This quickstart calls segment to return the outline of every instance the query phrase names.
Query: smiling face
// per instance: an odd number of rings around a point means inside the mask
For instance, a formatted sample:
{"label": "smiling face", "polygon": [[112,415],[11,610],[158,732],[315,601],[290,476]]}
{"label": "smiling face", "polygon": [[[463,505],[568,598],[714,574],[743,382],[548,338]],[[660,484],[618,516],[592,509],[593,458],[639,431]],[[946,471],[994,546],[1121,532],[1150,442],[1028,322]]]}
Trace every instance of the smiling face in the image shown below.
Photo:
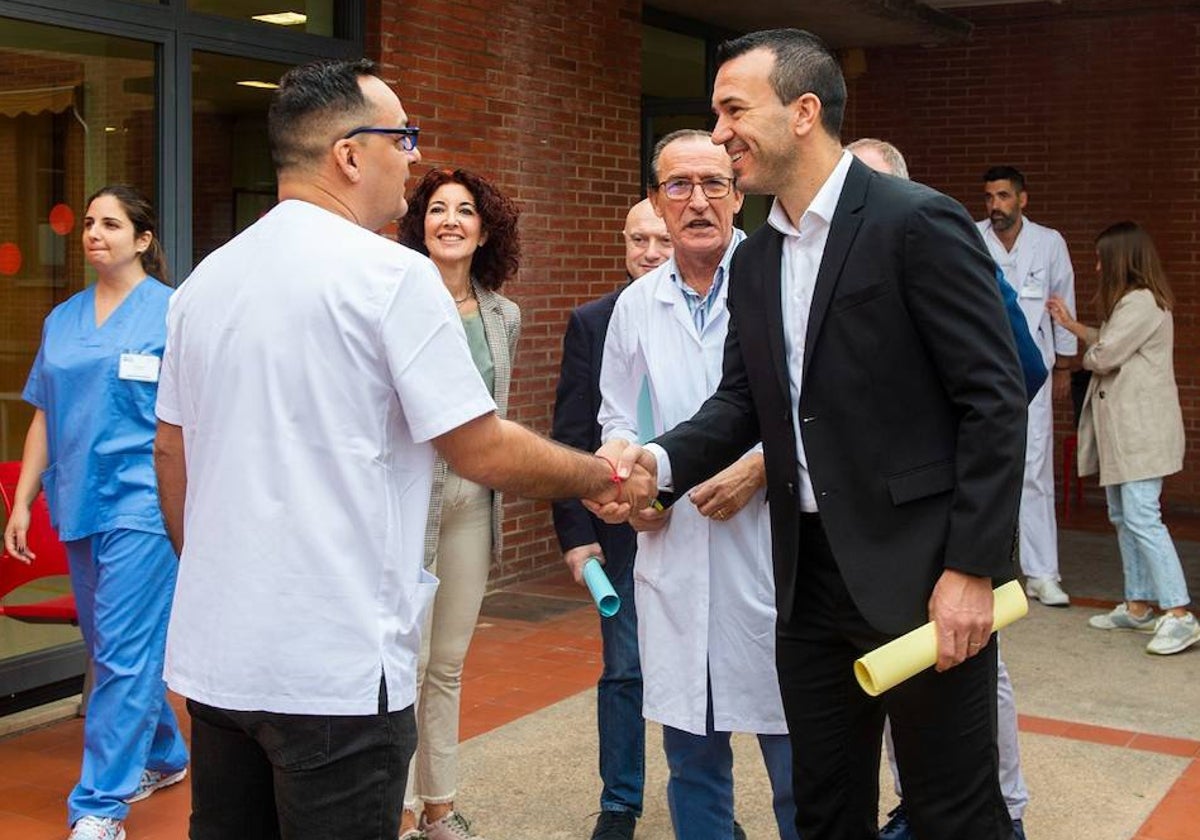
{"label": "smiling face", "polygon": [[83,224],[82,243],[87,261],[101,274],[115,275],[124,271],[141,270],[140,260],[142,252],[148,248],[152,239],[151,231],[146,231],[139,235],[120,201],[115,196],[104,194],[94,199],[87,209]]}
{"label": "smiling face", "polygon": [[782,103],[770,82],[770,75],[775,65],[775,54],[767,48],[757,48],[721,64],[715,80],[712,105],[717,121],[711,142],[723,145],[729,157],[740,191],[753,194],[769,194],[781,192],[791,173],[796,151],[796,128],[800,120],[799,99],[788,105]]}
{"label": "smiling face", "polygon": [[732,174],[729,158],[722,148],[713,145],[705,136],[687,136],[670,143],[660,153],[656,177],[659,182],[681,179],[693,181],[696,185],[687,199],[673,200],[668,198],[662,188],[652,190],[651,200],[658,215],[664,220],[677,256],[682,252],[692,258],[705,254],[722,254],[732,238],[733,217],[741,208],[743,197],[736,188],[720,199],[708,199],[698,184],[704,180],[730,178]]}
{"label": "smiling face", "polygon": [[424,243],[431,259],[441,268],[470,261],[478,248],[487,241],[487,233],[483,228],[475,199],[466,187],[456,182],[448,182],[437,188],[432,195],[427,206],[424,221]]}

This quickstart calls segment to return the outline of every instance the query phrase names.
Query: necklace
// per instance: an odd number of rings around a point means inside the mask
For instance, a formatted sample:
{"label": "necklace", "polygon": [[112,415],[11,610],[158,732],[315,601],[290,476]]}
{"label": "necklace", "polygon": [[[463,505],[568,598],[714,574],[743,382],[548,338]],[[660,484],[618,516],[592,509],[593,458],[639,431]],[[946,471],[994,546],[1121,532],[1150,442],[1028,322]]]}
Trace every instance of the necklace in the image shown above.
{"label": "necklace", "polygon": [[460,305],[464,303],[470,299],[473,295],[473,289],[469,287],[467,293],[461,298],[452,298],[456,305]]}

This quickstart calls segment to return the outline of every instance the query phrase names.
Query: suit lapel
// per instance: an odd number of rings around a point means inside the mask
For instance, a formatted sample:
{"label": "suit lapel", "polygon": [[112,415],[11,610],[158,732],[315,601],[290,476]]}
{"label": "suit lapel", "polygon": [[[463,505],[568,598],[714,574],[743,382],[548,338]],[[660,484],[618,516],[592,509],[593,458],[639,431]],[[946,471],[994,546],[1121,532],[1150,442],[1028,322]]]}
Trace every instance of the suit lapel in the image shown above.
{"label": "suit lapel", "polygon": [[[763,258],[765,263],[761,270],[752,272],[751,276],[762,278],[766,287],[763,291],[766,304],[767,333],[770,352],[776,375],[785,403],[790,402],[790,392],[787,357],[784,342],[784,330],[782,314],[782,286],[781,275],[783,235],[772,229]],[[743,325],[744,329],[752,325]]]}
{"label": "suit lapel", "polygon": [[495,392],[494,396],[499,416],[506,417],[511,372],[507,341],[507,333],[499,302],[495,294],[489,290],[476,286],[475,288],[486,339],[493,362],[495,377]]}
{"label": "suit lapel", "polygon": [[816,342],[844,264],[862,221],[861,213],[864,203],[871,170],[859,161],[854,160],[849,171],[831,223],[816,281],[807,330],[801,383],[806,380]]}

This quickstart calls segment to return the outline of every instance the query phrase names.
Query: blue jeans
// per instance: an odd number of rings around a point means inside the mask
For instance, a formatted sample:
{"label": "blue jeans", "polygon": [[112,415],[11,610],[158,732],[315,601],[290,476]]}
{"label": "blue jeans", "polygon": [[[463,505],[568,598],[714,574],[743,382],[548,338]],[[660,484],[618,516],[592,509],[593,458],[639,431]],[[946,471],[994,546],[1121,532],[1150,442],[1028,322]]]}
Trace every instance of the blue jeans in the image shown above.
{"label": "blue jeans", "polygon": [[632,535],[613,534],[611,539],[604,539],[607,534],[601,533],[601,541],[606,561],[605,570],[621,602],[620,610],[613,617],[600,619],[603,648],[603,669],[597,692],[597,712],[599,743],[599,770],[603,785],[600,808],[607,811],[627,811],[641,816],[643,801],[645,739],[645,724],[642,715],[642,682],[637,635],[637,618],[634,600],[633,572],[635,545]]}
{"label": "blue jeans", "polygon": [[[710,691],[706,736],[701,736],[663,725],[663,742],[670,773],[667,796],[675,837],[690,840],[730,840],[733,836],[734,806],[733,787],[733,761],[730,732],[714,732]],[[795,803],[793,798],[791,745],[787,735],[760,735],[758,739],[772,788],[772,804],[780,836],[784,840],[798,840]]]}
{"label": "blue jeans", "polygon": [[92,663],[94,683],[84,724],[84,748],[79,780],[68,797],[68,820],[72,824],[87,815],[124,819],[130,809],[125,800],[134,793],[145,768],[172,773],[188,765],[188,750],[168,701],[162,676],[167,626],[179,561],[165,535],[120,529],[66,542],[72,586],[79,614],[79,625]]}
{"label": "blue jeans", "polygon": [[1185,606],[1190,600],[1180,561],[1168,530],[1162,521],[1159,502],[1162,485],[1162,478],[1153,478],[1105,487],[1110,522],[1116,527],[1124,574],[1126,601],[1157,602],[1162,610]]}

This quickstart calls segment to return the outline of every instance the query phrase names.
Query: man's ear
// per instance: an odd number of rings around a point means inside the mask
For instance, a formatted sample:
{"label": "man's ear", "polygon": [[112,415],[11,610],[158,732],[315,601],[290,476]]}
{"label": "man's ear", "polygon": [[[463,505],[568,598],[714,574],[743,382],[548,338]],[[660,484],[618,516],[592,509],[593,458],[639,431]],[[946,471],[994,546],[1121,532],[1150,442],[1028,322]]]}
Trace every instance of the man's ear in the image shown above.
{"label": "man's ear", "polygon": [[1023,190],[1019,193],[1019,206],[1022,211],[1025,209],[1027,202],[1027,192]]}
{"label": "man's ear", "polygon": [[797,136],[804,136],[820,125],[822,105],[820,98],[808,91],[800,96],[788,106],[791,110],[789,122],[793,132]]}
{"label": "man's ear", "polygon": [[358,183],[364,176],[360,165],[362,148],[351,139],[343,139],[337,141],[331,149],[338,169],[350,183]]}

